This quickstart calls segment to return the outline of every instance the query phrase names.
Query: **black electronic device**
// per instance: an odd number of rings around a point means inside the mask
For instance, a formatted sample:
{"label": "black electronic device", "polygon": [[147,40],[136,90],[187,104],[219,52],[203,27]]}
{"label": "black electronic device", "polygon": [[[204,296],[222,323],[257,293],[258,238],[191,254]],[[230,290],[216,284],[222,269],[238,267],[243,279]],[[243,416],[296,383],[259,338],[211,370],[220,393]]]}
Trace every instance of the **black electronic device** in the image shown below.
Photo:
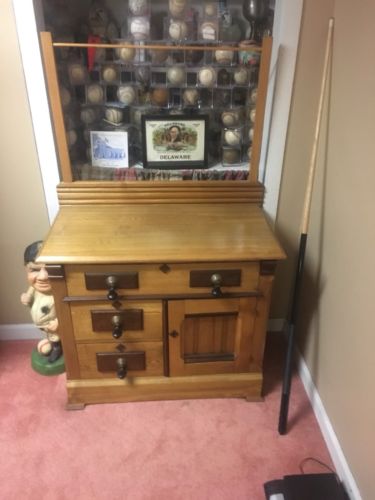
{"label": "black electronic device", "polygon": [[286,475],[283,479],[270,481],[264,484],[264,488],[267,500],[348,500],[348,497],[341,482],[339,480],[336,474],[330,473],[325,473],[321,474]]}

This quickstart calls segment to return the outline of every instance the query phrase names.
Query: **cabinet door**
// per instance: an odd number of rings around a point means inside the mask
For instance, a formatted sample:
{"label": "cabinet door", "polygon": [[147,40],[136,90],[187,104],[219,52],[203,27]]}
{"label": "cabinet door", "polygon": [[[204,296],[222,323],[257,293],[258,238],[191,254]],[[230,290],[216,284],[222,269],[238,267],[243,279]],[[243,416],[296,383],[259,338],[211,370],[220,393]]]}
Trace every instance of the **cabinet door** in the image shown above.
{"label": "cabinet door", "polygon": [[169,301],[168,308],[169,353],[170,375],[175,376],[246,372],[250,371],[252,342],[256,312],[256,298],[235,298],[231,299],[183,300]]}

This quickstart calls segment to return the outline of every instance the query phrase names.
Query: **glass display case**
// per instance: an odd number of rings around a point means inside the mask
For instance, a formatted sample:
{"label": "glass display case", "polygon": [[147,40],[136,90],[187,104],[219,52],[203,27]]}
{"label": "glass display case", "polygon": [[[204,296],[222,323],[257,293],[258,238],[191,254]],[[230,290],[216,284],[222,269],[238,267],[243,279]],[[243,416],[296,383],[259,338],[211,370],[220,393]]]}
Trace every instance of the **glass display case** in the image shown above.
{"label": "glass display case", "polygon": [[[64,35],[50,22],[46,11],[46,25],[51,31],[41,32],[41,44],[59,162],[61,183],[58,188],[60,204],[87,197],[99,201],[129,199],[140,187],[155,200],[164,199],[164,187],[170,194],[177,189],[175,199],[186,196],[203,197],[202,185],[210,191],[205,196],[262,202],[263,186],[258,181],[258,174],[267,86],[272,43],[270,22],[261,43],[245,39],[248,22],[242,15],[242,2],[203,2],[191,2],[128,2],[123,9],[123,17],[112,17],[110,8],[104,8],[99,12],[89,5],[86,14],[78,18],[75,29]],[[177,145],[170,142],[170,131],[174,126],[181,139]],[[146,129],[154,123],[159,124],[146,141]],[[204,120],[204,126],[196,130],[194,118]]]}

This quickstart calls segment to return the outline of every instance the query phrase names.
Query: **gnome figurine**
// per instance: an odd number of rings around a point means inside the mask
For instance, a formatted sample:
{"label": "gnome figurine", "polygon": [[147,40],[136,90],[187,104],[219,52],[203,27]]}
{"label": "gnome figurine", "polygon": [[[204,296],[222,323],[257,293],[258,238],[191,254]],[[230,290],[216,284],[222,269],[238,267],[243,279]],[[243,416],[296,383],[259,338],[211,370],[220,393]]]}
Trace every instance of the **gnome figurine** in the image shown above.
{"label": "gnome figurine", "polygon": [[[30,286],[26,292],[21,295],[21,303],[29,307],[33,323],[44,333],[44,338],[38,342],[35,354],[32,360],[32,365],[39,373],[48,374],[52,370],[41,371],[35,366],[35,356],[39,358],[44,358],[42,365],[54,365],[62,356],[62,350],[60,338],[58,334],[58,321],[55,310],[54,300],[47,270],[43,264],[37,264],[35,260],[43,241],[37,241],[28,246],[25,250],[24,255],[24,262],[26,269],[28,282]],[[61,369],[56,372],[61,374]],[[59,365],[62,364],[60,359]]]}

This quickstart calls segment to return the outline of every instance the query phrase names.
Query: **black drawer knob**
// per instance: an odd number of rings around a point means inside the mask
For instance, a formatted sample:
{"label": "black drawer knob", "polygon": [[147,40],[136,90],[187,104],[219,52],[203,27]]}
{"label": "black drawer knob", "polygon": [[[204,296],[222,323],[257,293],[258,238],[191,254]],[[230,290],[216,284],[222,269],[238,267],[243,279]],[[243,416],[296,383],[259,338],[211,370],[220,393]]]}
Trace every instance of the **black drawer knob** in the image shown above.
{"label": "black drawer knob", "polygon": [[219,273],[215,273],[211,276],[210,280],[213,287],[211,292],[214,297],[220,297],[222,296],[222,292],[220,287],[222,283],[222,277]]}
{"label": "black drawer knob", "polygon": [[108,292],[107,296],[108,300],[113,301],[117,300],[118,299],[118,295],[116,289],[116,288],[118,284],[118,278],[114,276],[108,276],[106,279],[106,284],[108,288]]}
{"label": "black drawer knob", "polygon": [[118,358],[116,363],[117,365],[117,376],[119,379],[123,379],[126,377],[127,373],[127,364],[125,359],[123,358]]}
{"label": "black drawer knob", "polygon": [[111,321],[113,326],[113,329],[112,334],[113,338],[117,339],[121,337],[123,333],[123,326],[122,319],[120,316],[116,315],[114,316],[113,316]]}

